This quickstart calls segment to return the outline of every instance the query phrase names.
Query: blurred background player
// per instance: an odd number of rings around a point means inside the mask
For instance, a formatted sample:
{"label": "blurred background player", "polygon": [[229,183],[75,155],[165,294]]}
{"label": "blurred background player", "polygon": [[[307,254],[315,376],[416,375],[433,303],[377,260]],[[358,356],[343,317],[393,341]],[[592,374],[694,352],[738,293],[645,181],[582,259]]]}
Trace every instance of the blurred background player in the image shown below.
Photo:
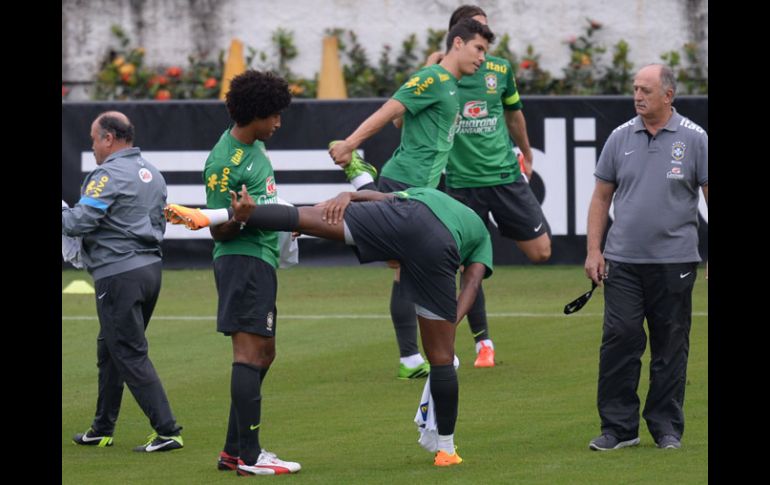
{"label": "blurred background player", "polygon": [[[461,117],[446,169],[446,192],[471,208],[486,222],[491,213],[501,235],[513,239],[530,261],[537,263],[546,262],[551,256],[550,228],[541,207],[527,181],[532,172],[533,155],[528,138],[521,100],[509,61],[487,54],[485,62],[475,74],[463,77],[458,83]],[[483,291],[481,287],[476,300],[468,315],[469,328],[476,343],[477,358],[474,367],[494,367],[494,346],[490,338]],[[465,5],[457,8],[450,18],[449,29],[464,19],[470,18],[487,25],[487,14],[479,6]],[[428,63],[439,62],[444,54],[437,52],[428,57]],[[521,152],[519,159],[514,154],[511,137]],[[402,331],[398,337],[403,337],[408,332]]]}

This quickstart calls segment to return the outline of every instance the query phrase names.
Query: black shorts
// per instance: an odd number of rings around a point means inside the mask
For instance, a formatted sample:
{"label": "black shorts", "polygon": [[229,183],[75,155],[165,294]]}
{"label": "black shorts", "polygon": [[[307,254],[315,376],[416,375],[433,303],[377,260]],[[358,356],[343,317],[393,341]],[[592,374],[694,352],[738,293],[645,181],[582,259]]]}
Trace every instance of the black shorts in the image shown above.
{"label": "black shorts", "polygon": [[229,335],[235,332],[244,332],[269,337],[275,336],[277,323],[276,299],[277,295],[277,280],[275,268],[261,259],[256,257],[241,255],[226,255],[214,259],[214,269],[215,281],[218,294],[217,331]]}
{"label": "black shorts", "polygon": [[517,181],[507,184],[485,187],[447,189],[448,194],[472,209],[486,222],[491,212],[501,234],[516,241],[526,241],[534,239],[549,232],[549,227],[541,207],[524,177],[520,177]]}
{"label": "black shorts", "polygon": [[385,177],[380,176],[377,181],[377,191],[385,193],[390,193],[404,190],[411,187],[411,185],[401,182]]}
{"label": "black shorts", "polygon": [[356,202],[349,205],[345,212],[344,219],[355,243],[354,249],[361,263],[394,259],[401,263],[401,290],[405,298],[454,323],[456,316],[456,274],[460,264],[459,251],[452,235],[427,206],[415,200],[395,198],[377,202]]}

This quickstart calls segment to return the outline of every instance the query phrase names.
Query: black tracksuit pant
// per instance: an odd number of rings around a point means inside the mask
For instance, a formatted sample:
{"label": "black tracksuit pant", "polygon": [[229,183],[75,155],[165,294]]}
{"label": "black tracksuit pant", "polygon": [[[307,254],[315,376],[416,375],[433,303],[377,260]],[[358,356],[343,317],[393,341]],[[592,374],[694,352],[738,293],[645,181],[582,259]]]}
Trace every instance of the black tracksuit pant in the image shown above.
{"label": "black tracksuit pant", "polygon": [[684,415],[683,411],[692,309],[692,292],[696,276],[697,263],[657,264],[631,264],[608,261],[608,276],[604,283],[605,310],[600,355],[597,404],[601,421],[602,433],[609,433],[624,441],[638,436],[640,402],[637,392],[641,368],[641,357],[645,350],[647,338],[643,325],[646,318],[650,335],[650,383],[643,414],[651,434],[656,441],[668,434],[681,438],[684,431]]}
{"label": "black tracksuit pant", "polygon": [[92,426],[97,435],[113,435],[121,404],[124,381],[149,420],[154,430],[163,436],[176,435],[181,428],[177,424],[160,380],[148,355],[148,344],[144,334],[160,292],[162,263],[158,262],[94,281],[100,331],[97,340],[98,396],[96,413]]}

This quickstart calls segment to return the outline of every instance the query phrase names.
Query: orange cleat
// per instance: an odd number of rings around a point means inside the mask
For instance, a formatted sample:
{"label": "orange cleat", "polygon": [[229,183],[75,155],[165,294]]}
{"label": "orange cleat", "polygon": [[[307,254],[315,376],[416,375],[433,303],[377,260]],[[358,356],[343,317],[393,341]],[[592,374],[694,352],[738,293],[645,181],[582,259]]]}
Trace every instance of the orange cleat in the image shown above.
{"label": "orange cleat", "polygon": [[164,209],[165,219],[172,224],[184,224],[189,230],[197,230],[209,226],[210,222],[209,218],[200,211],[202,210],[195,208],[190,208],[176,204],[168,204]]}
{"label": "orange cleat", "polygon": [[477,358],[474,363],[474,367],[478,368],[491,367],[495,367],[494,357],[495,353],[493,348],[486,345],[482,343]]}
{"label": "orange cleat", "polygon": [[457,465],[463,462],[463,459],[457,454],[456,449],[454,453],[450,454],[440,449],[436,454],[434,460],[434,466],[448,466]]}

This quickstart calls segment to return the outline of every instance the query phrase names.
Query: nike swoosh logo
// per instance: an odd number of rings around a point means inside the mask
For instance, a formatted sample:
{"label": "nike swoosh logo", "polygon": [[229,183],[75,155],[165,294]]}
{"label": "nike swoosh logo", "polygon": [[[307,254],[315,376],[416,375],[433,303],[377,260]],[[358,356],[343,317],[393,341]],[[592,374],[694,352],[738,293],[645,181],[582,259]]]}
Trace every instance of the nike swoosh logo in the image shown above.
{"label": "nike swoosh logo", "polygon": [[692,273],[690,272],[686,272],[688,273],[680,274],[680,279],[682,279],[689,275],[690,274]]}
{"label": "nike swoosh logo", "polygon": [[100,300],[105,296],[107,292],[105,292],[103,293],[97,297]]}
{"label": "nike swoosh logo", "polygon": [[632,151],[624,152],[624,153],[626,156],[631,154],[636,150],[630,150]]}
{"label": "nike swoosh logo", "polygon": [[260,426],[260,424],[256,424],[258,425],[251,425],[250,424],[249,429],[253,431],[254,430],[258,429]]}
{"label": "nike swoosh logo", "polygon": [[540,229],[543,225],[542,221],[539,226],[538,224],[537,228],[536,226],[534,229],[535,232],[539,231]]}
{"label": "nike swoosh logo", "polygon": [[481,331],[480,331],[476,333],[472,333],[472,335],[474,338],[477,337],[485,332],[487,330],[483,330]]}
{"label": "nike swoosh logo", "polygon": [[100,436],[94,437],[89,437],[85,435],[84,434],[81,438],[82,441],[84,442],[88,442],[99,441],[105,437]]}
{"label": "nike swoosh logo", "polygon": [[173,442],[173,440],[168,440],[155,445],[148,445],[146,449],[147,452],[151,452],[157,450],[166,446]]}
{"label": "nike swoosh logo", "polygon": [[455,91],[449,91],[450,96],[451,95],[453,95],[457,92]]}
{"label": "nike swoosh logo", "polygon": [[250,171],[252,167],[253,163],[253,162],[245,169],[248,171]]}

